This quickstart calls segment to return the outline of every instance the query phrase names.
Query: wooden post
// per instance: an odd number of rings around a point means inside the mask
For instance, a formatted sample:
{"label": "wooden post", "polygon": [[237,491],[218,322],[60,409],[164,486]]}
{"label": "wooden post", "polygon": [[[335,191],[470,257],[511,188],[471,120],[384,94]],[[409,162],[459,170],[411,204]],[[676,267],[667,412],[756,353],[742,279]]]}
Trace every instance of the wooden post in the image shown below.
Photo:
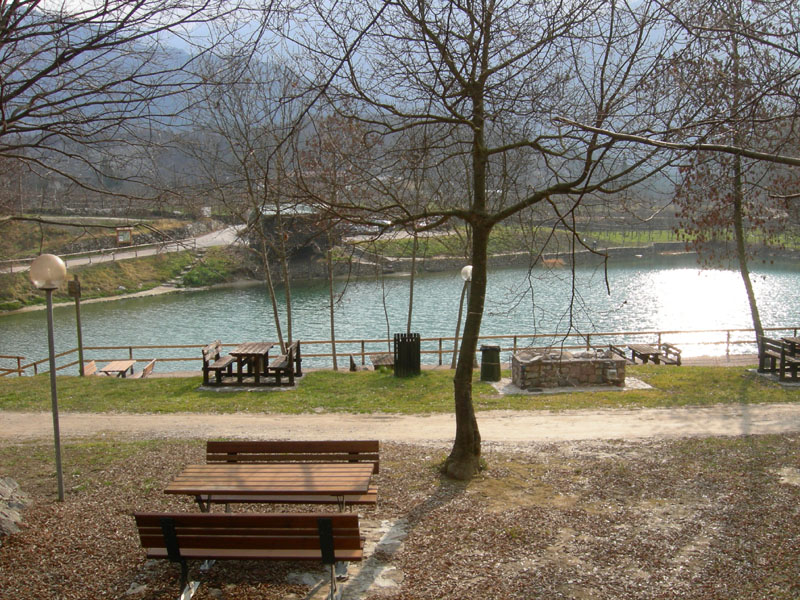
{"label": "wooden post", "polygon": [[438,365],[441,366],[443,365],[443,360],[442,356],[443,350],[443,340],[440,336],[440,338],[438,338]]}
{"label": "wooden post", "polygon": [[68,282],[68,294],[73,297],[75,301],[77,334],[79,367],[79,375],[84,377],[84,360],[82,338],[82,332],[80,310],[81,289],[79,279],[77,274],[75,274],[73,281]]}

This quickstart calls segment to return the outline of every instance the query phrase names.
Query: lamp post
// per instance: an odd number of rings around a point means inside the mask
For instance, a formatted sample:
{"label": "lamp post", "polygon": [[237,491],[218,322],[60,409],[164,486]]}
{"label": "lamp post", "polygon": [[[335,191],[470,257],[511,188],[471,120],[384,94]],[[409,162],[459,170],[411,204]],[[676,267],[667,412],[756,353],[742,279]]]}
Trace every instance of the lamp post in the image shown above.
{"label": "lamp post", "polygon": [[457,360],[460,328],[462,317],[464,300],[471,280],[472,272],[472,265],[467,265],[461,269],[460,276],[464,282],[461,294],[456,328],[454,342],[453,357],[452,355],[451,369],[455,369]]}
{"label": "lamp post", "polygon": [[52,308],[52,294],[66,279],[66,267],[61,258],[51,254],[42,254],[32,262],[29,273],[30,279],[34,286],[46,292],[49,358],[51,398],[54,434],[55,456],[58,487],[58,499],[61,503],[64,499],[64,492],[61,459],[60,438],[56,381],[56,370],[54,344],[54,334]]}

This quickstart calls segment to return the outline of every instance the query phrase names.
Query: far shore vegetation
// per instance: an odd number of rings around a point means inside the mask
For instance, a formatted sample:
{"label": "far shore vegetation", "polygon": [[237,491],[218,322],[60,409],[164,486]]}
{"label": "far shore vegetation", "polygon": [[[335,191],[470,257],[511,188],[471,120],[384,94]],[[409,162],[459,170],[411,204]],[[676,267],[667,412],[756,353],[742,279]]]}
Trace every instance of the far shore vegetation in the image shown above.
{"label": "far shore vegetation", "polygon": [[[359,413],[426,414],[452,412],[452,370],[425,370],[417,377],[397,378],[391,372],[369,371],[355,373],[320,370],[307,373],[293,390],[266,389],[257,391],[203,390],[201,377],[155,378],[136,380],[96,377],[58,376],[60,410],[73,412],[162,413],[198,412],[209,413]],[[490,383],[479,381],[479,372],[475,372],[473,384],[476,410],[562,410],[616,408],[668,408],[672,407],[797,402],[799,389],[782,386],[743,367],[707,367],[693,366],[673,367],[640,365],[628,367],[628,377],[648,383],[649,389],[616,390],[528,395],[506,395],[498,393]],[[43,374],[35,377],[0,377],[0,411],[50,411],[49,376]]]}

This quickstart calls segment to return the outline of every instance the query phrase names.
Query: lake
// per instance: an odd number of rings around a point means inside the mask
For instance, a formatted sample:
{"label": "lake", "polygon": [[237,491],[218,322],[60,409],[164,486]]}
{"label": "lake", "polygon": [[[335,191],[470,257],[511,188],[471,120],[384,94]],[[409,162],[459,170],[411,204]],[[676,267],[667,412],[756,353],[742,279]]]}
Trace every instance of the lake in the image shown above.
{"label": "lake", "polygon": [[[576,287],[572,293],[573,272],[568,268],[524,270],[516,269],[491,269],[482,334],[563,334],[571,330],[583,333],[619,331],[725,329],[753,327],[742,280],[737,270],[701,270],[690,256],[656,263],[645,258],[616,263],[608,272],[608,291],[602,269],[588,266],[577,267],[574,273]],[[81,305],[84,346],[98,346],[204,344],[219,338],[224,343],[277,339],[271,308],[263,284],[244,287],[190,292]],[[387,276],[382,280],[337,281],[338,293],[344,292],[336,307],[337,339],[381,339],[406,329],[409,276]],[[412,330],[426,337],[453,337],[462,283],[458,272],[420,274],[416,281]],[[796,326],[800,321],[800,269],[789,263],[778,266],[754,266],[753,279],[764,327]],[[47,357],[46,320],[43,310],[0,316],[0,355],[22,355],[29,361]],[[330,336],[327,283],[322,280],[293,284],[294,340],[328,340]],[[55,308],[56,353],[78,346],[74,306]],[[663,341],[677,341],[686,356],[725,353],[725,346],[692,346],[705,336],[670,338]],[[158,371],[200,368],[198,363],[158,363]],[[178,351],[140,350],[134,358],[178,356]],[[121,358],[120,352],[98,351],[87,353],[86,360]],[[308,366],[330,366],[329,358],[304,361]],[[339,352],[357,352],[359,345],[340,345]],[[328,352],[327,348],[307,346],[305,353]],[[199,358],[199,349],[188,349],[181,355]],[[734,346],[733,352],[753,352],[754,347]],[[424,362],[435,362],[434,355],[422,357]],[[385,345],[366,349],[374,351],[385,349]]]}

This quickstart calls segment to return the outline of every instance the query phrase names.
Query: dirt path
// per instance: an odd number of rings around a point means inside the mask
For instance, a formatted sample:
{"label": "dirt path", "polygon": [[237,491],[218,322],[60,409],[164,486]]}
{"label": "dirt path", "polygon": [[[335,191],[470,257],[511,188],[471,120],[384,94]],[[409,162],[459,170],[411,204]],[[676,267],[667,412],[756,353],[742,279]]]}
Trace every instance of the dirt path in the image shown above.
{"label": "dirt path", "polygon": [[[739,405],[667,409],[568,411],[559,412],[491,411],[477,413],[483,441],[511,443],[580,440],[662,438],[800,432],[800,403],[787,404]],[[239,413],[227,415],[198,414],[142,415],[61,413],[60,418],[60,434],[65,438],[110,434],[138,438],[183,438],[200,437],[262,438],[375,439],[416,443],[451,441],[455,433],[454,415],[407,416],[403,415],[308,414],[296,415]],[[0,441],[52,438],[53,425],[51,413],[28,413],[0,412]]]}

